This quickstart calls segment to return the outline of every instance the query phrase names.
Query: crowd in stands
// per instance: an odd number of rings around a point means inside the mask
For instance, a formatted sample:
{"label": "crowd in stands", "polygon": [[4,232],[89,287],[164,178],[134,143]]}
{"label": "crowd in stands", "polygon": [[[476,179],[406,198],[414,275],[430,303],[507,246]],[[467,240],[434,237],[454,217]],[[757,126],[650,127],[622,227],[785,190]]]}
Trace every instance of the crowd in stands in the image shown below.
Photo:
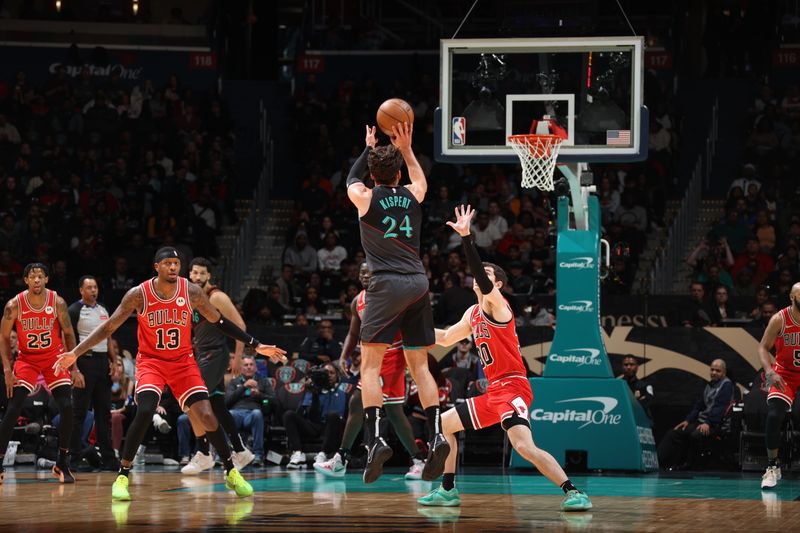
{"label": "crowd in stands", "polygon": [[800,271],[800,211],[794,200],[797,196],[797,185],[791,170],[797,164],[800,154],[800,97],[796,86],[789,86],[778,92],[765,84],[757,94],[748,113],[746,139],[742,140],[744,162],[739,174],[731,182],[727,190],[724,215],[686,260],[695,269],[692,296],[695,302],[695,312],[686,322],[694,326],[716,325],[749,320],[765,324],[771,314],[789,303],[788,294]]}

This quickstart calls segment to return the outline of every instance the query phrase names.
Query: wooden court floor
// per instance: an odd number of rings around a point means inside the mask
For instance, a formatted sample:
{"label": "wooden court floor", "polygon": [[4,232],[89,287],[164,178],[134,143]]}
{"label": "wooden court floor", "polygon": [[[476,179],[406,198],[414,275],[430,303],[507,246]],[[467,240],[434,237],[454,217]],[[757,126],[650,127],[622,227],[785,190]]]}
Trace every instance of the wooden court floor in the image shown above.
{"label": "wooden court floor", "polygon": [[60,485],[46,473],[27,469],[7,470],[6,483],[0,487],[0,531],[50,532],[141,531],[267,531],[314,532],[390,531],[394,532],[531,531],[720,531],[800,531],[800,479],[784,479],[775,492],[760,491],[758,475],[686,475],[676,478],[657,475],[573,476],[574,483],[589,492],[595,508],[585,513],[565,513],[559,512],[560,492],[539,475],[516,471],[508,475],[489,472],[458,474],[457,485],[462,494],[461,508],[428,508],[419,506],[414,499],[430,490],[432,483],[403,480],[402,472],[388,471],[376,484],[364,485],[356,471],[339,480],[327,480],[310,471],[288,472],[277,467],[245,474],[256,490],[253,498],[239,499],[225,489],[220,471],[189,478],[176,471],[150,469],[132,476],[130,490],[133,502],[111,503],[110,488],[114,473],[80,473],[76,485]]}

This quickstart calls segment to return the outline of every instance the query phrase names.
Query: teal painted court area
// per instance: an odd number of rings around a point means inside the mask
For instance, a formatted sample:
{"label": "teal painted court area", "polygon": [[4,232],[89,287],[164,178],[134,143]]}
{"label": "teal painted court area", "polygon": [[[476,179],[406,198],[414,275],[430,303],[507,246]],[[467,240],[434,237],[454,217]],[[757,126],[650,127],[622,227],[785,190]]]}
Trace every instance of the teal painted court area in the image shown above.
{"label": "teal painted court area", "polygon": [[[780,501],[792,501],[800,499],[800,480],[784,478],[775,491],[764,491],[760,490],[760,475],[739,475],[735,474],[670,476],[655,474],[632,474],[628,476],[569,476],[573,483],[593,497],[655,498],[762,500],[765,493],[775,494],[771,497]],[[360,473],[348,473],[344,478],[336,479],[325,478],[312,471],[300,471],[292,472],[276,469],[263,477],[249,479],[256,492],[339,493],[402,493],[413,495],[425,493],[436,484],[420,481],[405,481],[401,472],[388,472],[374,484],[364,485]],[[514,473],[509,475],[461,474],[455,479],[461,495],[475,494],[536,495],[559,496],[561,491],[542,476],[534,474]],[[226,490],[222,483],[174,489],[170,492],[221,492]]]}

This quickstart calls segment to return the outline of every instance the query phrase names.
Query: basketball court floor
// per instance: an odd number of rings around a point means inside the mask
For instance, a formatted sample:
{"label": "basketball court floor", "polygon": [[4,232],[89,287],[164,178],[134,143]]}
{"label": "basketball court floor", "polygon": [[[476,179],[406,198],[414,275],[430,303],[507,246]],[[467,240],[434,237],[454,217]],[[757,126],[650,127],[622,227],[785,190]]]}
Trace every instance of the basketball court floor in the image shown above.
{"label": "basketball court floor", "polygon": [[80,473],[76,485],[60,485],[46,472],[22,468],[7,471],[5,484],[0,487],[0,531],[50,532],[61,531],[250,531],[337,532],[366,531],[407,532],[430,531],[662,531],[792,531],[800,521],[800,479],[783,479],[776,491],[760,491],[758,474],[610,475],[572,476],[573,481],[591,495],[595,509],[585,513],[565,513],[559,512],[560,492],[540,475],[518,470],[502,476],[498,470],[470,470],[456,479],[462,495],[462,507],[450,508],[420,507],[414,499],[434,486],[427,482],[403,480],[403,471],[388,470],[376,484],[364,485],[357,471],[340,480],[325,479],[312,471],[287,471],[276,467],[246,475],[256,491],[253,498],[239,499],[225,489],[220,471],[195,477],[181,476],[175,469],[150,468],[131,477],[132,502],[111,503],[110,489],[115,473]]}

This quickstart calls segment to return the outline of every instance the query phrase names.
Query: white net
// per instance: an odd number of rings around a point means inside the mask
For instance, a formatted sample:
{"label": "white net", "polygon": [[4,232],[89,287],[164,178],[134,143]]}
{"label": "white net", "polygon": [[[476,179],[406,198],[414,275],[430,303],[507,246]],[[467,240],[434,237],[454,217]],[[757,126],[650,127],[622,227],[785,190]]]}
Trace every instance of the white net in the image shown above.
{"label": "white net", "polygon": [[556,135],[543,135],[532,134],[528,135],[514,135],[507,138],[520,160],[523,172],[521,184],[523,188],[531,188],[535,187],[545,191],[550,191],[554,190],[553,179],[554,170],[563,138]]}

